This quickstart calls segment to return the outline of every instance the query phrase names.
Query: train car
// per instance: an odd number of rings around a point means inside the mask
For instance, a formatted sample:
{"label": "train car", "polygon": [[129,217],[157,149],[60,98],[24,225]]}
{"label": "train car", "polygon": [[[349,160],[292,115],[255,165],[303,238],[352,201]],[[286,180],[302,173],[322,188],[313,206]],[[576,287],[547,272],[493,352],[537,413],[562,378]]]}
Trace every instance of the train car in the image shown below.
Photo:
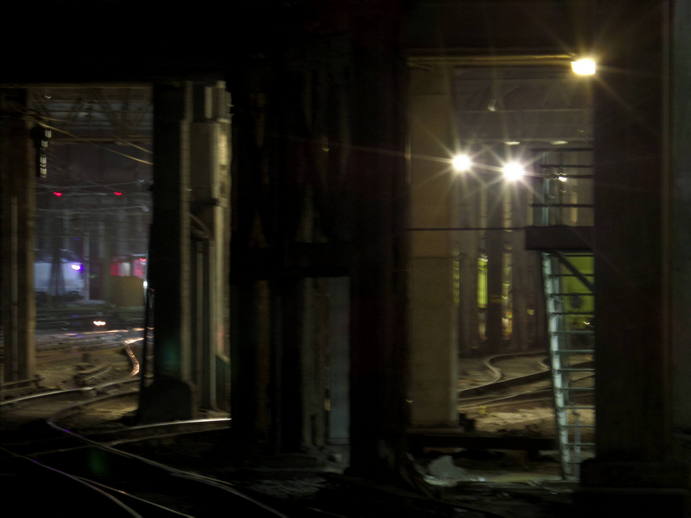
{"label": "train car", "polygon": [[56,296],[66,300],[77,300],[86,296],[87,283],[85,277],[84,264],[74,258],[62,257],[57,263],[43,258],[34,262],[34,288],[39,303],[49,296]]}
{"label": "train car", "polygon": [[144,288],[147,271],[147,258],[143,255],[122,256],[114,257],[110,260],[107,275],[109,279],[110,293],[101,293],[102,270],[100,264],[95,264],[90,267],[75,255],[63,251],[62,256],[57,263],[48,257],[39,257],[34,264],[34,284],[38,305],[45,303],[50,296],[65,302],[94,299],[109,299],[112,294],[123,290],[119,288],[129,280],[128,286],[138,279]]}

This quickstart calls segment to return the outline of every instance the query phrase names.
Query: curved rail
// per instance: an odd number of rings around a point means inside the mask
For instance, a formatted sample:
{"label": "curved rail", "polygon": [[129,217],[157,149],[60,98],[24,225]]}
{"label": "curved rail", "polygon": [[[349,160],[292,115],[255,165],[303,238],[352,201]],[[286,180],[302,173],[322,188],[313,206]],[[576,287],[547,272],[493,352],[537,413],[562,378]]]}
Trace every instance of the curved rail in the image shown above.
{"label": "curved rail", "polygon": [[44,398],[48,398],[64,396],[75,393],[79,393],[86,394],[92,392],[98,393],[110,387],[139,382],[139,378],[128,377],[92,386],[81,387],[69,389],[65,389],[40,392],[3,401],[0,401],[0,407],[7,406],[12,406],[31,401]]}
{"label": "curved rail", "polygon": [[507,378],[501,368],[495,365],[497,361],[526,356],[547,356],[543,351],[527,351],[529,352],[511,353],[504,353],[492,355],[483,359],[484,366],[493,373],[494,380],[477,386],[464,389],[459,389],[457,392],[458,397],[463,397],[463,394],[469,395],[474,394],[483,394],[502,387],[517,385],[536,380],[548,375],[549,370],[544,361],[536,360],[536,363],[541,366],[540,370],[526,375]]}
{"label": "curved rail", "polygon": [[145,464],[151,467],[157,468],[172,476],[192,481],[216,488],[261,509],[270,515],[279,518],[288,518],[284,514],[261,502],[248,496],[234,488],[231,483],[212,477],[176,468],[145,457],[121,450],[109,445],[91,439],[57,424],[53,419],[48,419],[47,424],[57,431],[109,453]]}
{"label": "curved rail", "polygon": [[120,500],[97,486],[90,481],[42,463],[30,457],[19,454],[0,446],[0,450],[13,457],[30,463],[34,466],[51,472],[63,478],[79,484],[83,487],[87,488],[96,494],[112,502],[113,504],[132,517],[139,518],[143,518],[140,514]]}

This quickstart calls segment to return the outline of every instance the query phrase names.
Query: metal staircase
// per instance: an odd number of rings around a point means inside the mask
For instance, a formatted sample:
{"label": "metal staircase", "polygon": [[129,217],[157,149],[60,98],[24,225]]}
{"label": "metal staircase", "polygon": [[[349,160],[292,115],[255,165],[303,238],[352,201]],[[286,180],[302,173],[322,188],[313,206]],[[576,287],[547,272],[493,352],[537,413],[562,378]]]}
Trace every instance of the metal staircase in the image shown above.
{"label": "metal staircase", "polygon": [[545,292],[549,349],[552,371],[556,433],[561,460],[562,476],[567,479],[576,479],[579,475],[579,463],[594,454],[595,409],[594,404],[594,316],[593,265],[592,253],[547,251],[542,253],[542,262]]}

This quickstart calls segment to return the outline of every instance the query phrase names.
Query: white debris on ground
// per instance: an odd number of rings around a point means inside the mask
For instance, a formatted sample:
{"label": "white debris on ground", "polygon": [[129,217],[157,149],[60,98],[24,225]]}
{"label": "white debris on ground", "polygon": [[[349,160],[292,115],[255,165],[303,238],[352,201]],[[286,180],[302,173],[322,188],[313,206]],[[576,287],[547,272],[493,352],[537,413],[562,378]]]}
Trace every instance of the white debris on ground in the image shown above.
{"label": "white debris on ground", "polygon": [[250,488],[254,491],[271,496],[287,498],[304,497],[312,496],[325,487],[327,483],[325,479],[320,477],[306,477],[308,478],[273,480],[263,480],[251,485]]}
{"label": "white debris on ground", "polygon": [[427,467],[427,473],[423,474],[425,481],[431,485],[443,486],[450,487],[455,485],[459,482],[476,481],[484,481],[484,478],[470,473],[466,470],[455,465],[451,456],[444,455],[430,462]]}

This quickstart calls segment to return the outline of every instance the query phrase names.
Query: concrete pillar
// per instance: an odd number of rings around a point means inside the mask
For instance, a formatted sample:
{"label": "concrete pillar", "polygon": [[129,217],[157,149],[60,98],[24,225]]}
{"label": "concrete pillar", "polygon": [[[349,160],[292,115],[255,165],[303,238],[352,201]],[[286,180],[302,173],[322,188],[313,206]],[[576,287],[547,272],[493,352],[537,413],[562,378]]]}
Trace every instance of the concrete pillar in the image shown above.
{"label": "concrete pillar", "polygon": [[[460,301],[458,310],[459,328],[459,349],[465,355],[470,355],[477,352],[479,345],[478,310],[478,262],[480,238],[480,232],[475,230],[458,233],[458,243],[460,267]],[[479,187],[477,179],[467,174],[458,180],[459,200],[459,214],[458,223],[461,228],[479,228]]]}
{"label": "concrete pillar", "polygon": [[111,222],[112,220],[110,216],[102,215],[98,224],[98,235],[99,243],[98,250],[100,265],[100,299],[107,302],[111,300],[111,264],[113,253],[113,244]]}
{"label": "concrete pillar", "polygon": [[[485,354],[500,352],[503,348],[503,330],[502,319],[503,315],[502,292],[503,271],[504,267],[504,230],[489,230],[486,232],[487,276],[486,343],[484,350]],[[493,179],[485,187],[487,194],[487,226],[493,229],[504,227],[503,211],[505,194],[503,182],[498,182]]]}
{"label": "concrete pillar", "polygon": [[61,248],[67,251],[68,253],[73,251],[72,248],[72,228],[73,218],[70,210],[63,210],[61,216],[61,220],[60,237],[62,238],[61,243]]}
{"label": "concrete pillar", "polygon": [[[129,244],[129,240],[132,239],[132,235],[129,231],[128,226],[128,215],[120,211],[113,217],[111,217],[111,221],[113,237],[112,250],[112,255],[123,258],[129,256],[130,247]],[[127,201],[125,200],[115,200],[118,201]]]}
{"label": "concrete pillar", "polygon": [[[673,315],[681,316],[684,327],[688,322],[688,306],[680,307],[682,300],[671,297],[675,282],[688,280],[688,256],[677,271],[669,268],[672,257],[680,257],[669,232],[680,222],[674,219],[682,214],[669,209],[670,195],[683,195],[672,191],[674,180],[685,184],[683,168],[671,173],[669,158],[669,31],[670,2],[651,2],[600,1],[597,20],[616,20],[620,29],[608,42],[595,91],[595,184],[596,378],[596,459],[582,463],[580,501],[588,510],[596,506],[603,515],[650,516],[682,517],[688,514],[689,462],[676,454],[673,423],[688,404],[687,391],[680,395],[679,386],[688,386],[688,372],[672,368],[675,358]],[[677,36],[687,38],[686,26]]]}
{"label": "concrete pillar", "polygon": [[35,374],[35,310],[33,268],[34,227],[35,215],[35,153],[27,122],[23,112],[27,107],[27,91],[18,89],[0,89],[0,169],[0,247],[2,254],[0,265],[0,310],[4,341],[4,365],[0,373],[5,382],[30,378]]}
{"label": "concrete pillar", "polygon": [[301,449],[308,451],[323,447],[326,441],[327,421],[326,407],[327,385],[327,363],[328,347],[330,343],[329,328],[330,314],[328,286],[330,279],[314,278],[307,278],[301,281],[305,310],[302,322],[300,353],[302,367],[301,386],[302,411],[300,445]]}
{"label": "concrete pillar", "polygon": [[[410,425],[414,427],[449,427],[457,424],[456,397],[458,343],[457,334],[458,299],[453,294],[453,276],[456,247],[450,232],[440,231],[412,231],[411,236],[411,248],[409,268],[410,362]],[[453,226],[453,216],[456,215],[454,190],[456,179],[446,160],[451,159],[447,151],[456,147],[451,140],[453,111],[449,70],[440,67],[431,70],[411,69],[410,74],[410,148],[411,208],[410,227],[415,228],[449,227]]]}
{"label": "concrete pillar", "polygon": [[353,473],[373,478],[399,476],[404,456],[408,330],[407,326],[406,271],[408,267],[406,239],[408,189],[404,156],[405,117],[404,62],[396,46],[400,17],[396,4],[391,2],[375,2],[382,10],[370,9],[369,1],[367,8],[351,14],[350,26],[353,30],[352,49],[350,122],[352,133],[347,175],[351,191],[353,227],[351,292],[350,467]]}
{"label": "concrete pillar", "polygon": [[670,335],[673,359],[672,364],[673,430],[677,441],[675,448],[679,456],[687,462],[691,462],[691,407],[687,396],[691,390],[691,347],[691,316],[688,311],[691,306],[691,266],[688,261],[691,256],[691,240],[687,237],[691,223],[691,147],[691,104],[688,94],[691,89],[691,42],[687,28],[691,20],[691,1],[675,1],[672,48],[674,61],[672,112],[673,130],[671,175],[669,183],[670,251],[670,274],[671,326]]}
{"label": "concrete pillar", "polygon": [[233,84],[233,147],[239,150],[232,163],[232,198],[233,234],[231,242],[231,319],[230,324],[231,388],[231,415],[233,419],[233,435],[250,443],[267,441],[270,434],[269,393],[270,365],[270,306],[269,285],[252,256],[252,247],[265,244],[263,229],[257,210],[259,206],[260,180],[265,173],[260,160],[265,140],[265,94],[254,92],[258,85],[248,84],[239,81]]}
{"label": "concrete pillar", "polygon": [[84,284],[82,290],[81,295],[86,301],[90,300],[92,263],[91,260],[91,234],[90,230],[85,222],[82,228],[81,253],[80,254],[82,265],[82,269],[81,274],[84,280]]}
{"label": "concrete pillar", "polygon": [[[202,275],[197,278],[204,283],[197,303],[206,309],[199,313],[200,317],[192,323],[195,328],[204,327],[193,335],[204,338],[201,344],[197,338],[192,346],[198,353],[201,364],[196,382],[200,405],[205,408],[215,408],[217,391],[216,375],[217,363],[225,355],[227,336],[225,325],[227,318],[227,289],[226,274],[228,266],[228,249],[227,245],[230,179],[229,169],[230,165],[230,99],[223,82],[199,83],[194,86],[194,119],[190,126],[191,152],[191,186],[192,190],[191,205],[193,216],[192,227],[196,228],[204,244],[204,264]],[[198,287],[191,287],[196,292]]]}
{"label": "concrete pillar", "polygon": [[[511,342],[513,350],[526,350],[530,348],[533,337],[528,334],[528,316],[527,309],[530,296],[537,288],[537,283],[529,268],[529,262],[534,252],[529,252],[524,249],[525,243],[525,230],[513,230],[508,238],[511,244],[512,267],[511,272],[512,308],[512,333]],[[518,181],[513,187],[514,191],[511,195],[511,226],[521,228],[525,226],[525,213],[527,205],[527,194],[526,187]]]}
{"label": "concrete pillar", "polygon": [[189,129],[192,113],[192,85],[188,82],[154,83],[153,93],[154,119],[153,218],[150,261],[150,285],[154,291],[154,381],[141,396],[140,417],[143,421],[163,419],[184,419],[193,416],[195,405],[192,388],[191,365],[192,353],[190,335],[190,253],[190,148]]}
{"label": "concrete pillar", "polygon": [[349,423],[350,419],[349,396],[349,314],[349,278],[333,278],[328,280],[329,335],[329,373],[328,388],[329,394],[328,441],[333,444],[347,444],[349,440]]}

